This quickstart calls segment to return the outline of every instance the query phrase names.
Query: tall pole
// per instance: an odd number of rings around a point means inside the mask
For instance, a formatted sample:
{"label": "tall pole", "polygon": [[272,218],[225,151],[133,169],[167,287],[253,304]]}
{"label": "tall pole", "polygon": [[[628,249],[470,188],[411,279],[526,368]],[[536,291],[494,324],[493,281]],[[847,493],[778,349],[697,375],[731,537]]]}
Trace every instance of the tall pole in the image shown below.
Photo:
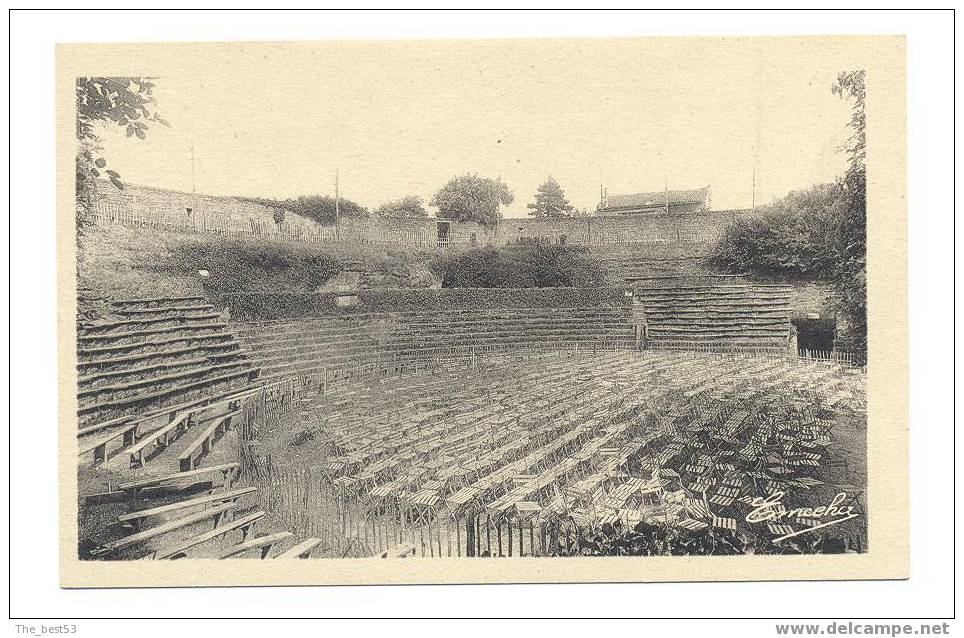
{"label": "tall pole", "polygon": [[752,173],[751,199],[751,212],[755,214],[755,157],[754,161]]}
{"label": "tall pole", "polygon": [[191,145],[191,166],[192,174],[191,172],[192,180],[192,194],[196,194],[196,176],[195,155],[195,151],[193,143]]}
{"label": "tall pole", "polygon": [[339,236],[339,215],[339,171],[336,166],[335,187],[335,224],[336,238],[340,237]]}
{"label": "tall pole", "polygon": [[665,212],[668,216],[669,212],[668,186],[668,170],[666,169],[664,163],[664,194]]}

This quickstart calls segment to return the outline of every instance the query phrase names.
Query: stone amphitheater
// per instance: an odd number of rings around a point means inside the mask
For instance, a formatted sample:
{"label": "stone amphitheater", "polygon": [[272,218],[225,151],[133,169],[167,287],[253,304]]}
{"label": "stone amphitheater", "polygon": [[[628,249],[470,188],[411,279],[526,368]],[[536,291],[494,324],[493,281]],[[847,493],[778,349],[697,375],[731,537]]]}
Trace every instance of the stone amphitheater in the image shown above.
{"label": "stone amphitheater", "polygon": [[[236,559],[561,556],[578,552],[582,539],[644,524],[722,537],[799,539],[815,519],[800,515],[750,523],[754,499],[781,493],[789,510],[828,502],[843,492],[850,507],[863,508],[866,422],[865,371],[842,361],[798,358],[790,322],[798,303],[791,288],[731,278],[690,278],[678,268],[638,273],[626,262],[622,286],[604,289],[375,291],[289,295],[284,292],[111,299],[97,317],[79,321],[77,343],[79,555],[90,560],[209,558]],[[866,550],[864,518],[837,527],[848,552]]]}

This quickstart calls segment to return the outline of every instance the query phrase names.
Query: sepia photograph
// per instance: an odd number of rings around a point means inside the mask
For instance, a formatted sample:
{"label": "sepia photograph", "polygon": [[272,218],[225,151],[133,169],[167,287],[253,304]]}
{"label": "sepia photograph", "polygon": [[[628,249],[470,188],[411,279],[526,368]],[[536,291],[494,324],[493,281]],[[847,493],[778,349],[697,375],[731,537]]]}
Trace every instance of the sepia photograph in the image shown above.
{"label": "sepia photograph", "polygon": [[[160,584],[167,563],[182,565],[174,584],[204,585],[213,561],[264,583],[595,581],[903,577],[906,572],[906,474],[904,332],[903,193],[880,162],[900,171],[903,131],[868,105],[902,104],[904,43],[899,36],[552,39],[83,44],[57,46],[61,275],[61,378],[64,584],[94,586]],[[887,499],[871,498],[870,430],[892,442],[876,459]],[[868,204],[868,177],[895,190],[888,207]],[[868,314],[868,295],[896,319],[885,326]],[[873,240],[895,251],[867,259]],[[869,392],[873,375],[891,397]],[[887,143],[868,146],[876,125]],[[217,584],[246,584],[227,574]]]}

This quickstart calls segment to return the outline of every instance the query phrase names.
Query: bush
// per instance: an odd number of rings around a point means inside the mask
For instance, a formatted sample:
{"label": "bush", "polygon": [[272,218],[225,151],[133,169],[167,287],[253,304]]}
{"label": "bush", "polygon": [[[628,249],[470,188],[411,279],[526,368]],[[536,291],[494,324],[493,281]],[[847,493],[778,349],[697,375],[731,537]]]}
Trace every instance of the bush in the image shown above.
{"label": "bush", "polygon": [[761,534],[733,534],[708,528],[696,531],[662,525],[652,525],[643,521],[631,528],[624,528],[618,520],[615,524],[606,524],[597,531],[568,536],[562,539],[557,555],[568,556],[670,556],[768,554],[836,554],[848,551],[849,538],[831,533],[805,535],[789,539],[780,543],[774,543],[770,536]]}
{"label": "bush", "polygon": [[[334,197],[323,195],[312,195],[280,200],[265,198],[238,198],[244,201],[248,201],[294,213],[323,225],[331,225],[335,223],[336,217],[336,201]],[[364,218],[369,217],[369,212],[364,206],[341,196],[337,203],[339,217]]]}
{"label": "bush", "polygon": [[500,248],[488,247],[473,249],[464,252],[444,255],[436,260],[430,267],[442,280],[442,286],[446,288],[525,288],[588,287],[605,285],[605,273],[584,247],[555,245],[538,243],[525,243]]}
{"label": "bush", "polygon": [[820,185],[804,191],[792,192],[784,198],[765,208],[761,217],[738,220],[729,226],[710,259],[710,264],[725,271],[782,280],[823,281],[833,283],[836,294],[836,306],[843,323],[838,327],[837,346],[854,354],[858,363],[866,362],[866,208],[864,170],[849,170],[844,178],[837,183]]}
{"label": "bush", "polygon": [[156,272],[181,276],[197,276],[198,270],[206,270],[211,274],[205,284],[212,290],[221,292],[268,291],[313,292],[341,270],[339,261],[332,255],[308,244],[269,242],[258,243],[247,240],[220,238],[213,242],[184,242],[172,246],[170,251],[149,267]]}
{"label": "bush", "polygon": [[840,216],[840,208],[837,203],[838,189],[836,185],[823,184],[804,191],[795,191],[764,209],[759,217],[737,220],[729,226],[710,259],[711,265],[729,272],[795,280],[829,280],[833,278],[839,262],[834,233]]}

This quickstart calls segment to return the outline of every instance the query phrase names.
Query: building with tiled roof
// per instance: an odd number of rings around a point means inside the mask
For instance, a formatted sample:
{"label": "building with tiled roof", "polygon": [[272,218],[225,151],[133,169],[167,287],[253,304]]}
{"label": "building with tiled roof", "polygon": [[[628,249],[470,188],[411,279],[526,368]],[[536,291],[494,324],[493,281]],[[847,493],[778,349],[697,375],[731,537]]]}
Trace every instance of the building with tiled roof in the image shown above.
{"label": "building with tiled roof", "polygon": [[710,209],[710,186],[696,189],[679,189],[650,192],[611,195],[604,193],[596,214],[602,216],[619,216],[655,213],[683,214],[704,212]]}

